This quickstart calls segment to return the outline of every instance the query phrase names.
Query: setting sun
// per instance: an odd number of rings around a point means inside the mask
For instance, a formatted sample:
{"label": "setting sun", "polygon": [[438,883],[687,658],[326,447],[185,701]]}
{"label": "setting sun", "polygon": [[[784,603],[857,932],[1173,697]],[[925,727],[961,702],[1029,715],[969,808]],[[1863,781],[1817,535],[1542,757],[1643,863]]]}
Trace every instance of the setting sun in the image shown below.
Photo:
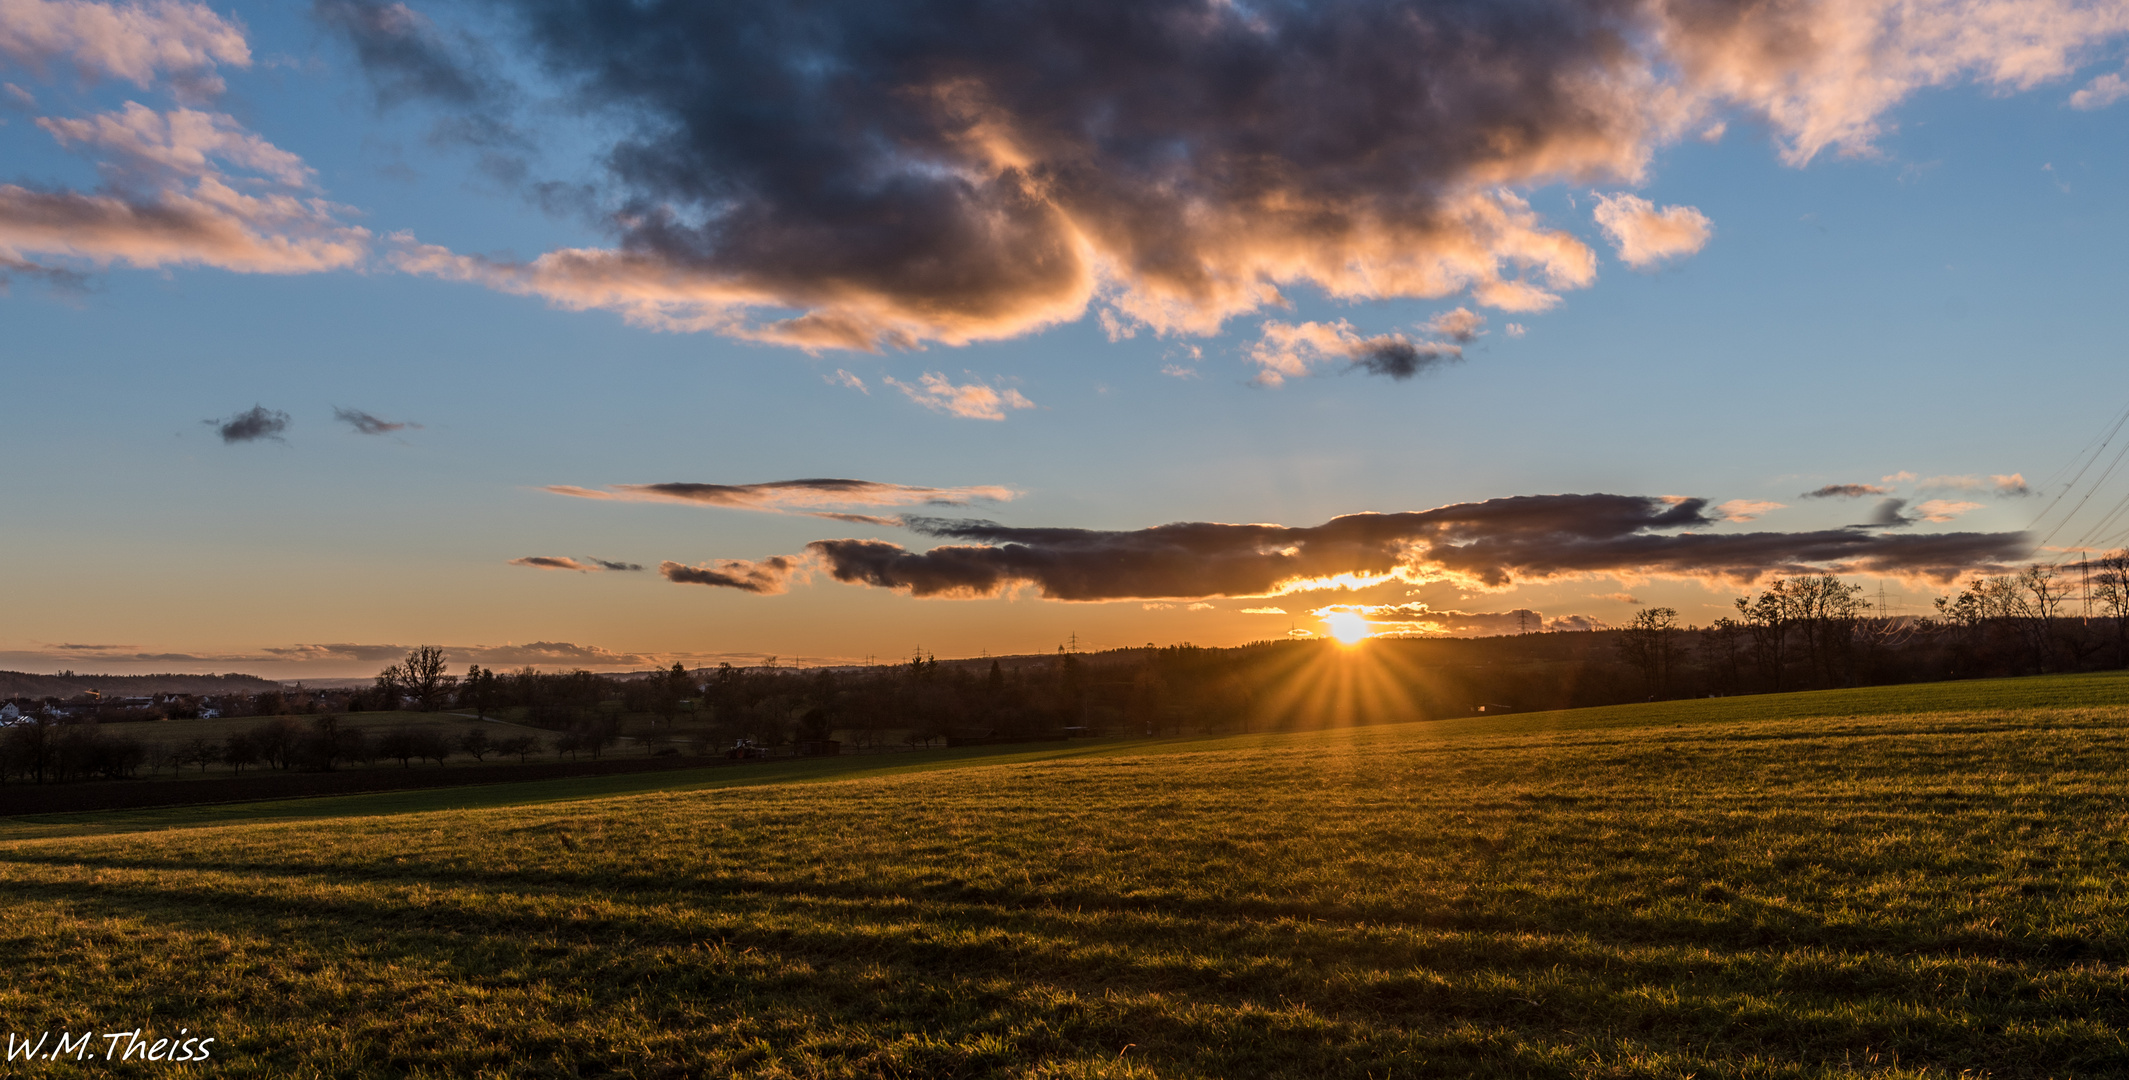
{"label": "setting sun", "polygon": [[1371,636],[1367,621],[1358,613],[1346,611],[1333,612],[1325,618],[1330,635],[1342,643],[1349,645],[1354,644]]}

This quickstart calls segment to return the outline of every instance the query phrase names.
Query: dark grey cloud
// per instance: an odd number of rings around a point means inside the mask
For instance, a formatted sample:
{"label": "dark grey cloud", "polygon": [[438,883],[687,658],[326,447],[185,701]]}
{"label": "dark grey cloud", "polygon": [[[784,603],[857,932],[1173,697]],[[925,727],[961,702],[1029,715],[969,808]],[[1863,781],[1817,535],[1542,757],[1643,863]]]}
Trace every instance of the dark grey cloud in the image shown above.
{"label": "dark grey cloud", "polygon": [[1893,488],[1864,483],[1849,483],[1847,484],[1830,484],[1808,492],[1802,493],[1799,497],[1816,499],[1837,498],[1857,498],[1875,495],[1888,495],[1892,493]]}
{"label": "dark grey cloud", "polygon": [[383,3],[372,0],[313,0],[312,16],[350,43],[382,110],[420,100],[445,107],[427,136],[432,144],[466,146],[476,151],[481,170],[512,185],[526,179],[533,143],[514,119],[522,92],[501,74],[484,44],[467,34],[447,32],[426,15],[401,2]]}
{"label": "dark grey cloud", "polygon": [[1347,515],[1315,527],[1194,522],[1125,531],[1012,527],[993,522],[915,517],[904,519],[918,533],[954,542],[920,552],[874,538],[823,540],[808,545],[804,555],[692,568],[669,562],[661,568],[671,580],[778,593],[794,574],[816,567],[838,581],[907,591],[917,596],[987,596],[1024,585],[1047,598],[1076,601],[1259,596],[1298,589],[1391,580],[1450,581],[1482,589],[1574,576],[1652,576],[1750,582],[1769,574],[1830,572],[1923,578],[1943,582],[1974,571],[2001,572],[2031,553],[2032,541],[2023,533],[1882,534],[1856,529],[1716,534],[1700,530],[1718,523],[1704,500],[1593,494],[1512,497],[1404,513]]}
{"label": "dark grey cloud", "polygon": [[348,424],[361,434],[370,435],[380,435],[411,428],[418,429],[422,426],[417,423],[388,421],[362,410],[335,407],[334,419]]}
{"label": "dark grey cloud", "polygon": [[467,42],[448,39],[430,19],[402,3],[380,3],[375,0],[314,0],[312,15],[351,44],[382,106],[388,107],[413,100],[429,100],[462,107],[489,107],[504,93],[504,85],[473,56]]}
{"label": "dark grey cloud", "polygon": [[1400,380],[1408,379],[1443,362],[1460,358],[1460,350],[1447,349],[1431,343],[1415,342],[1399,338],[1377,338],[1363,343],[1354,356],[1354,367],[1372,374],[1381,375]]}
{"label": "dark grey cloud", "polygon": [[789,579],[802,568],[803,560],[795,557],[776,556],[758,562],[742,560],[726,560],[711,564],[693,566],[671,561],[661,562],[658,572],[668,580],[677,583],[726,587],[759,594],[776,594],[786,591]]}
{"label": "dark grey cloud", "polygon": [[[663,318],[808,346],[864,348],[1004,336],[1079,314],[1102,292],[1124,322],[1197,332],[1278,299],[1279,281],[1306,281],[1351,296],[1441,296],[1469,289],[1487,304],[1536,310],[1594,276],[1594,255],[1570,234],[1546,228],[1501,184],[1544,179],[1626,179],[1638,173],[1655,126],[1638,84],[1651,59],[1632,48],[1664,20],[1644,5],[1614,0],[1413,4],[1380,0],[1242,6],[1189,0],[759,4],[502,0],[539,62],[568,86],[570,100],[615,131],[601,186],[613,251],[560,253],[538,264],[418,257],[408,268]],[[476,97],[476,79],[389,7],[333,0],[324,9],[386,86],[456,104]],[[762,307],[800,308],[802,315],[763,326],[718,313]],[[1411,368],[1410,357],[1380,356],[1375,366],[1393,373]]]}
{"label": "dark grey cloud", "polygon": [[1918,519],[1904,512],[1909,500],[1898,498],[1887,498],[1878,503],[1866,525],[1870,527],[1883,528],[1896,528],[1912,524]]}
{"label": "dark grey cloud", "polygon": [[282,441],[282,435],[292,422],[287,413],[255,405],[252,409],[238,413],[223,421],[203,421],[213,426],[222,440],[229,444],[267,439]]}
{"label": "dark grey cloud", "polygon": [[644,565],[626,562],[601,559],[594,557],[588,560],[603,570],[622,572],[637,572],[645,569]]}
{"label": "dark grey cloud", "polygon": [[[1240,4],[1223,0],[821,0],[788,4],[663,0],[489,0],[510,18],[496,40],[524,49],[605,144],[590,192],[574,182],[533,188],[558,204],[595,205],[614,246],[553,252],[525,263],[409,246],[402,267],[588,307],[614,308],[646,322],[821,347],[874,348],[1011,336],[1106,305],[1118,325],[1205,333],[1304,284],[1344,298],[1471,296],[1506,310],[1537,310],[1595,279],[1595,253],[1580,239],[1544,224],[1516,191],[1546,184],[1638,184],[1656,150],[1741,110],[1763,120],[1792,165],[1831,147],[1867,152],[1882,114],[1915,88],[1974,79],[2011,91],[2063,74],[2123,32],[2107,5],[2047,4],[1976,20],[1951,0],[1914,0],[1899,19],[1857,15],[1858,34],[1828,31],[1831,4],[1702,0],[1332,0]],[[496,115],[477,56],[396,3],[319,0],[320,17],[348,37],[389,96],[425,95],[476,122]],[[1644,206],[1651,221],[1706,223],[1694,209]]]}
{"label": "dark grey cloud", "polygon": [[942,488],[841,478],[808,478],[747,484],[679,482],[611,485],[603,490],[564,485],[546,486],[546,491],[578,498],[615,501],[671,502],[776,512],[791,512],[867,524],[896,524],[896,519],[818,509],[839,506],[925,506],[958,507],[977,502],[1011,501],[1018,494],[1010,488],[988,485]]}

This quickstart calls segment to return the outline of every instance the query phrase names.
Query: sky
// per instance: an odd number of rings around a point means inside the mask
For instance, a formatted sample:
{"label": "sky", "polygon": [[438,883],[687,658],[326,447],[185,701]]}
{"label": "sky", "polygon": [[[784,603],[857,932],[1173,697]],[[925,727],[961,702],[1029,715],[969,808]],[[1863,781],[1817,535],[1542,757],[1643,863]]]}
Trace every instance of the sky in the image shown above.
{"label": "sky", "polygon": [[444,645],[455,665],[627,668],[666,663],[837,663],[1319,635],[1343,611],[1385,634],[1478,634],[1618,625],[1651,605],[1704,625],[1777,575],[1838,572],[1894,614],[1923,614],[1967,578],[2129,543],[2110,432],[2124,413],[2122,252],[2129,247],[2129,3],[2011,0],[1748,4],[1701,0],[1246,4],[1228,0],[616,5],[548,0],[195,4],[0,0],[0,667],[32,671],[247,671],[284,678],[367,675],[416,644]]}

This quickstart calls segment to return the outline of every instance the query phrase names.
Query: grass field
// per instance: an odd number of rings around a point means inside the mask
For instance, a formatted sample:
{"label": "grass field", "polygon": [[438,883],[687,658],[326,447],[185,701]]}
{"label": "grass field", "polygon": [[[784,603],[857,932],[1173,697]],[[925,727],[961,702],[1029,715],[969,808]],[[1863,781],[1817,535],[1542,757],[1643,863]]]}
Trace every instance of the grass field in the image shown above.
{"label": "grass field", "polygon": [[[2129,1076],[2129,678],[2078,676],[1687,702],[1290,735],[999,748],[237,806],[0,821],[1,1025],[12,1032],[153,1030],[216,1038],[209,1065],[154,1065],[157,1074],[254,1076],[1537,1077]],[[5,1065],[8,1075],[81,1075],[71,1062]]]}

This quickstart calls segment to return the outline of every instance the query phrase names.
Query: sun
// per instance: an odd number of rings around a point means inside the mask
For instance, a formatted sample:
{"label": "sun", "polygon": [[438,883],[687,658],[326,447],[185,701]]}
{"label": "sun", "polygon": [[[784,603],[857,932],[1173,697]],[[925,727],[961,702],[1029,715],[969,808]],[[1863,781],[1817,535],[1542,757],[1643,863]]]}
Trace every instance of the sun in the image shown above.
{"label": "sun", "polygon": [[1343,644],[1352,645],[1371,636],[1367,621],[1358,613],[1347,611],[1338,611],[1328,615],[1325,620],[1331,635]]}

